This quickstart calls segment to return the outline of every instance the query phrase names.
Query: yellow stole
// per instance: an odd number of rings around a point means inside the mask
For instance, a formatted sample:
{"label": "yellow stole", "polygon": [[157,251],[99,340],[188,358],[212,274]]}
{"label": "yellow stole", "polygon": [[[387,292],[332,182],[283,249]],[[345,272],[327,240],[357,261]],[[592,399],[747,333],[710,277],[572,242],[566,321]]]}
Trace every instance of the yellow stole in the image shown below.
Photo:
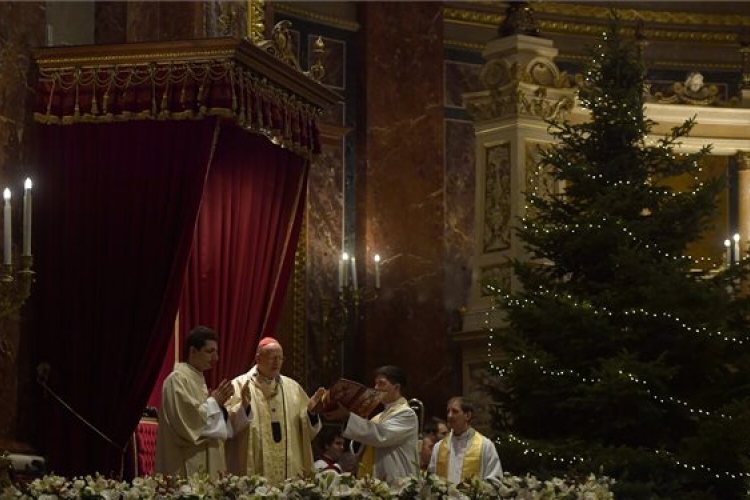
{"label": "yellow stole", "polygon": [[[372,476],[374,468],[375,456],[375,448],[368,445],[364,447],[358,468],[358,477]],[[395,402],[389,407],[382,412],[373,417],[370,421],[374,423],[378,423],[384,420],[392,414],[404,407],[408,407],[408,403],[405,398],[402,397]]]}
{"label": "yellow stole", "polygon": [[[466,480],[474,476],[479,476],[481,472],[482,446],[483,436],[475,430],[467,445],[462,466],[461,481]],[[437,475],[447,479],[448,478],[449,452],[451,443],[452,433],[441,441],[437,456],[436,471]]]}

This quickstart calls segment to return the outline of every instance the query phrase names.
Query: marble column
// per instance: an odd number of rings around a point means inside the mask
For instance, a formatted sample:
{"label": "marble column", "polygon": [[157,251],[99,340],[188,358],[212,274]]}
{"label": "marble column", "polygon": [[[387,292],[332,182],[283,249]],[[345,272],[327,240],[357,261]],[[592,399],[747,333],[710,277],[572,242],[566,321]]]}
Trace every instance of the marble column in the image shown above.
{"label": "marble column", "polygon": [[523,244],[513,230],[513,223],[526,215],[526,192],[557,192],[562,188],[538,170],[538,149],[550,147],[554,141],[547,131],[545,120],[558,119],[573,108],[575,93],[567,79],[553,61],[558,52],[551,40],[522,34],[514,34],[489,41],[483,54],[487,61],[482,71],[483,82],[488,90],[465,94],[464,102],[475,123],[476,150],[475,245],[472,274],[472,288],[463,327],[464,334],[487,330],[489,323],[502,328],[502,316],[493,309],[492,295],[483,286],[490,281],[507,291],[518,291],[520,285],[512,274],[508,259],[528,259]]}
{"label": "marble column", "polygon": [[736,156],[738,167],[738,181],[737,232],[740,236],[740,255],[734,258],[741,258],[747,255],[750,238],[750,151],[739,151]]}
{"label": "marble column", "polygon": [[[206,2],[156,2],[145,0],[127,2],[126,42],[153,42],[197,39],[207,37],[206,24],[206,10],[209,6]],[[243,14],[238,12],[236,18],[242,18]]]}
{"label": "marble column", "polygon": [[358,5],[361,27],[358,59],[362,76],[361,125],[357,132],[355,253],[360,274],[360,286],[365,285],[371,290],[374,285],[373,255],[381,254],[381,290],[378,300],[363,301],[364,320],[358,325],[358,343],[352,352],[361,358],[354,375],[371,384],[373,369],[382,364],[400,364],[410,377],[408,394],[424,400],[428,414],[443,414],[452,378],[444,301],[444,196],[443,37],[442,4],[429,2],[363,2]]}

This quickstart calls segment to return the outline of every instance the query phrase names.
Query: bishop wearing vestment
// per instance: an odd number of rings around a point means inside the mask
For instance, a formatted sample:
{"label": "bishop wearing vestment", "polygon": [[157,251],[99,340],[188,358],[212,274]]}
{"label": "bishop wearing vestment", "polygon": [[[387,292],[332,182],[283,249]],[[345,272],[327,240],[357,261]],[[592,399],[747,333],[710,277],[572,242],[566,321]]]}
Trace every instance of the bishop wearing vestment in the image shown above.
{"label": "bishop wearing vestment", "polygon": [[249,426],[228,441],[226,447],[227,464],[229,472],[238,475],[261,475],[266,477],[271,484],[279,484],[285,480],[302,474],[314,473],[312,441],[321,429],[320,416],[311,412],[326,390],[320,388],[311,399],[295,380],[280,374],[283,359],[283,348],[277,340],[271,337],[261,339],[256,352],[256,363],[248,372],[237,377],[231,382],[236,390],[248,385],[251,393],[251,402],[248,408],[244,408],[236,397],[228,403],[230,413],[246,412],[250,419]]}

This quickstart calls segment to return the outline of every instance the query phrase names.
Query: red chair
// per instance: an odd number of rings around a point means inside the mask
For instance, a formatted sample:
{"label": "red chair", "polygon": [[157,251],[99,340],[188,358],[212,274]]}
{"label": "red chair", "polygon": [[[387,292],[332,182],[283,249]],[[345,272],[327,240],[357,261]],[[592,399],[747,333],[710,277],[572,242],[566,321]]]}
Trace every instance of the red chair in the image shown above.
{"label": "red chair", "polygon": [[157,418],[147,417],[142,417],[134,434],[134,438],[135,476],[144,476],[152,474],[154,470],[155,457],[158,422]]}

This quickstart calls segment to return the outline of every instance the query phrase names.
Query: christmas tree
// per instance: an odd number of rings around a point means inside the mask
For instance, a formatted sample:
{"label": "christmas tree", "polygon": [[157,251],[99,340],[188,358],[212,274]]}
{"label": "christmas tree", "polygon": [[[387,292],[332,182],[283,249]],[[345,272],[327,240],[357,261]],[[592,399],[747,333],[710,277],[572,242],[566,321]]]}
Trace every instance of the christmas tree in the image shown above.
{"label": "christmas tree", "polygon": [[[646,74],[635,42],[624,37],[622,23],[615,14],[580,85],[579,96],[591,118],[584,124],[571,124],[563,120],[550,124],[556,145],[540,151],[540,169],[561,187],[557,192],[527,194],[528,210],[517,230],[530,258],[511,263],[522,288],[511,292],[491,286],[507,319],[507,328],[492,329],[492,350],[502,350],[502,361],[492,365],[503,386],[496,396],[500,403],[495,419],[500,455],[506,470],[543,476],[597,473],[614,477],[616,499],[747,499],[750,450],[750,334],[746,261],[729,266],[690,258],[688,251],[716,219],[717,202],[725,187],[724,178],[703,178],[700,160],[711,151],[709,147],[691,155],[678,152],[680,140],[691,132],[693,119],[654,141],[646,139],[655,124],[645,117],[644,85]],[[689,189],[674,187],[689,178]]]}

